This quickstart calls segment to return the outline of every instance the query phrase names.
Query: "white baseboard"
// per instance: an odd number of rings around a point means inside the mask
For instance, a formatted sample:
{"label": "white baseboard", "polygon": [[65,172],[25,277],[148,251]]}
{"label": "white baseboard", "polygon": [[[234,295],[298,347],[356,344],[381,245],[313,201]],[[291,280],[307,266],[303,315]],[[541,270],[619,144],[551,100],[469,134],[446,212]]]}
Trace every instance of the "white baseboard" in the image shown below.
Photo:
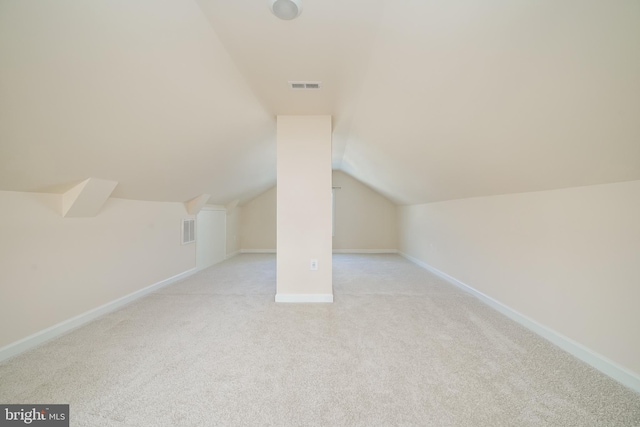
{"label": "white baseboard", "polygon": [[228,259],[229,259],[239,254],[240,252],[240,250],[237,250],[237,251],[227,254],[226,253],[225,260]]}
{"label": "white baseboard", "polygon": [[29,350],[94,320],[99,317],[116,310],[144,296],[161,288],[186,278],[199,271],[194,268],[139,290],[81,314],[71,318],[10,344],[0,348],[0,361],[2,361]]}
{"label": "white baseboard", "polygon": [[[339,254],[394,254],[398,253],[398,249],[333,249],[331,252]],[[241,249],[238,253],[249,254],[257,254],[264,253],[275,254],[277,250],[273,249]]]}
{"label": "white baseboard", "polygon": [[636,392],[640,392],[640,375],[633,372],[619,365],[615,362],[595,352],[583,345],[551,329],[524,315],[447,274],[409,255],[399,252],[402,256],[459,288],[475,296],[488,305],[537,334],[586,363]]}
{"label": "white baseboard", "polygon": [[333,294],[275,294],[275,302],[282,303],[333,303]]}
{"label": "white baseboard", "polygon": [[398,253],[398,249],[333,249],[333,253],[338,254],[394,254]]}

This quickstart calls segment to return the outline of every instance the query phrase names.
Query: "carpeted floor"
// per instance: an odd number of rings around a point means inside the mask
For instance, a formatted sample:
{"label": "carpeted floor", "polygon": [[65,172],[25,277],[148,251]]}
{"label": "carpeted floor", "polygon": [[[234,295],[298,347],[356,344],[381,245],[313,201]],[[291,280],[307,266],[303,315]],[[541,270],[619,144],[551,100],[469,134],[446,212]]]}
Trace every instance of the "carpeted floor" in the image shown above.
{"label": "carpeted floor", "polygon": [[275,255],[240,255],[151,295],[41,347],[0,364],[0,403],[71,403],[71,426],[544,426],[640,426],[640,395],[622,386],[496,312],[470,296],[396,255],[334,255],[335,304],[275,304]]}

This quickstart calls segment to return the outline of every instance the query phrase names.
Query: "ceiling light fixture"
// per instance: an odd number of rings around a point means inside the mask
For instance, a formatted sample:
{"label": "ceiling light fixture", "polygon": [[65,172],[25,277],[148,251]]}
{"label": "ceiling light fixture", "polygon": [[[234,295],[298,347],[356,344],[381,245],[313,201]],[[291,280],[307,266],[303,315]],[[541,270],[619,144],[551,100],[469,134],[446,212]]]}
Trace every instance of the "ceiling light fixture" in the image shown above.
{"label": "ceiling light fixture", "polygon": [[302,12],[302,5],[300,0],[270,0],[270,8],[273,14],[277,17],[284,20],[292,20],[298,17]]}

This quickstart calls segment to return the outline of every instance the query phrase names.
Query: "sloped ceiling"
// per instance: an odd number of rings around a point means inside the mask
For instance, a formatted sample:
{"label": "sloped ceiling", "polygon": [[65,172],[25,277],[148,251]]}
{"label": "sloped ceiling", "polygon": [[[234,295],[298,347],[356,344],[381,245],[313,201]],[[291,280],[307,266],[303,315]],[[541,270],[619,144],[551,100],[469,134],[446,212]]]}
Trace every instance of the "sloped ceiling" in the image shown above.
{"label": "sloped ceiling", "polygon": [[[213,194],[210,202],[222,204],[237,198],[246,200],[275,183],[275,116],[279,114],[331,114],[334,120],[333,167],[345,171],[399,203],[405,204],[640,179],[640,2],[634,0],[550,2],[546,1],[304,0],[304,13],[295,21],[281,21],[269,13],[267,0],[93,0],[52,0],[35,2],[0,0],[0,189],[22,191],[61,191],[91,176],[120,182],[112,196],[148,200],[184,201],[203,193]],[[324,88],[314,93],[288,90],[288,80],[321,80]]]}
{"label": "sloped ceiling", "polygon": [[249,196],[273,185],[275,178],[275,117],[257,101],[196,3],[190,0],[48,0],[32,2],[0,0],[0,189],[23,191],[61,191],[90,176],[119,182],[112,196],[142,200],[185,201],[204,193],[212,194],[213,203]]}

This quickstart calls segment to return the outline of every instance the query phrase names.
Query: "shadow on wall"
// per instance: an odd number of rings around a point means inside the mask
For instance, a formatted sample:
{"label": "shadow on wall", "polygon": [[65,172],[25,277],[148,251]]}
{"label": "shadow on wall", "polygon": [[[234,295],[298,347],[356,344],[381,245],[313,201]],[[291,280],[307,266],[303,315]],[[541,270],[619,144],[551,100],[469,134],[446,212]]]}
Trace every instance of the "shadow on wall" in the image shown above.
{"label": "shadow on wall", "polygon": [[[333,187],[341,187],[335,191],[333,250],[341,251],[366,252],[374,251],[393,252],[398,248],[396,205],[388,199],[349,175],[341,171],[333,171]],[[240,210],[238,230],[240,238],[239,249],[245,252],[276,252],[276,188],[275,186],[243,205]]]}

